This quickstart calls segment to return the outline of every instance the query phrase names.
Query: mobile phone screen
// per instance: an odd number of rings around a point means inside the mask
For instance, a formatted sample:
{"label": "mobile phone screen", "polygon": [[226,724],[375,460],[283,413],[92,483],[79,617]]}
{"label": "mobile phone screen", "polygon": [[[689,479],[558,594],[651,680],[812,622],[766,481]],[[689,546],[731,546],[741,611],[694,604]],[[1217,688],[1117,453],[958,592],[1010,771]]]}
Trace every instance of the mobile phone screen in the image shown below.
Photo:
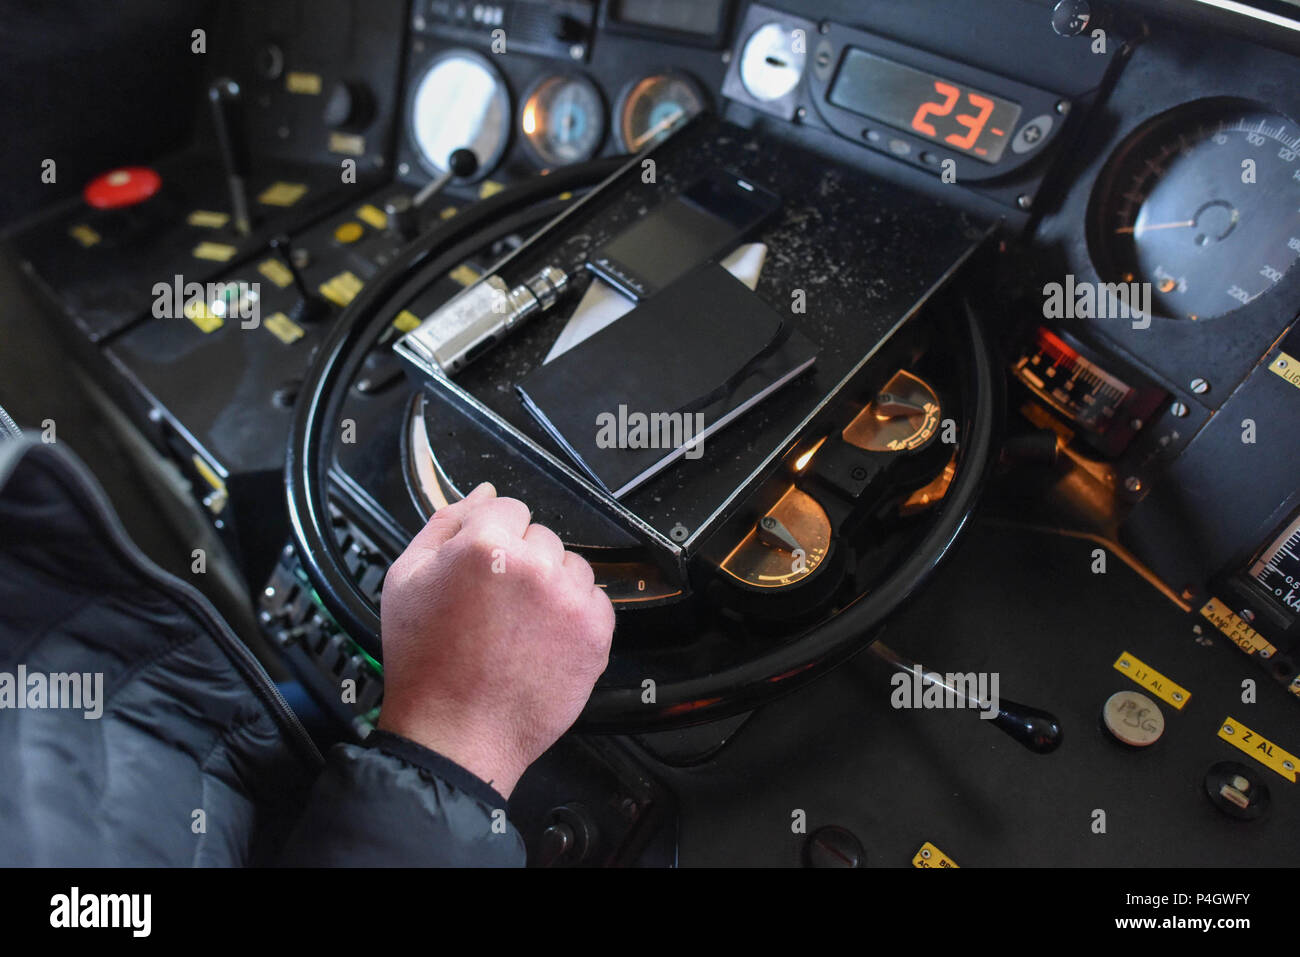
{"label": "mobile phone screen", "polygon": [[658,206],[599,250],[588,260],[587,267],[634,300],[643,300],[692,268],[723,254],[780,207],[779,197],[764,188],[719,169],[698,180],[670,200]]}

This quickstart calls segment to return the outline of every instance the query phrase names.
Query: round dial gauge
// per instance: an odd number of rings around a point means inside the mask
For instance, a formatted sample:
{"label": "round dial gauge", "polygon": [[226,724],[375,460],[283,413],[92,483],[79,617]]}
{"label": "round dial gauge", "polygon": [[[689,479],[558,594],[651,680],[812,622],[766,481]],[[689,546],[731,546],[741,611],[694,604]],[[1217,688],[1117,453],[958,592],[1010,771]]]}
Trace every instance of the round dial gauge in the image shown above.
{"label": "round dial gauge", "polygon": [[479,176],[486,176],[499,161],[508,143],[511,121],[510,98],[504,82],[495,67],[479,54],[468,51],[450,51],[433,60],[417,83],[411,102],[410,123],[412,139],[421,162],[432,175],[448,172],[450,154],[463,147],[472,150],[479,162]]}
{"label": "round dial gauge", "polygon": [[537,83],[526,99],[522,110],[520,124],[525,142],[544,167],[565,165],[589,159],[596,153],[604,137],[605,127],[605,110],[599,91],[591,81],[582,76],[549,76]]}
{"label": "round dial gauge", "polygon": [[623,94],[618,109],[618,131],[621,145],[626,152],[635,153],[662,139],[678,126],[705,109],[706,103],[703,93],[692,79],[680,73],[665,73],[645,77],[631,84]]}
{"label": "round dial gauge", "polygon": [[735,579],[755,588],[780,588],[801,582],[820,567],[830,548],[832,531],[829,517],[816,499],[792,485],[770,510],[766,513],[722,561],[721,568]]}
{"label": "round dial gauge", "polygon": [[1190,114],[1183,108],[1156,121],[1125,144],[1100,179],[1092,219],[1093,254],[1103,279],[1113,283],[1150,283],[1153,312],[1171,318],[1207,319],[1236,310],[1272,289],[1300,256],[1300,126],[1280,115],[1224,105],[1207,112],[1202,107]]}

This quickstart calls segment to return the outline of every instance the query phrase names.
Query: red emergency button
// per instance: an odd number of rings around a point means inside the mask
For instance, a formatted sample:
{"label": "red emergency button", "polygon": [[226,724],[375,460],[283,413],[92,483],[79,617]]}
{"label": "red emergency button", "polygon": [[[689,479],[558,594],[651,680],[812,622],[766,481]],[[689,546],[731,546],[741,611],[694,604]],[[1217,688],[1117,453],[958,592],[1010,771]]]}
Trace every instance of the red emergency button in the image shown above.
{"label": "red emergency button", "polygon": [[152,197],[161,187],[161,178],[155,170],[145,167],[124,167],[105,172],[88,183],[82,192],[86,201],[93,208],[104,209],[119,208],[138,204]]}

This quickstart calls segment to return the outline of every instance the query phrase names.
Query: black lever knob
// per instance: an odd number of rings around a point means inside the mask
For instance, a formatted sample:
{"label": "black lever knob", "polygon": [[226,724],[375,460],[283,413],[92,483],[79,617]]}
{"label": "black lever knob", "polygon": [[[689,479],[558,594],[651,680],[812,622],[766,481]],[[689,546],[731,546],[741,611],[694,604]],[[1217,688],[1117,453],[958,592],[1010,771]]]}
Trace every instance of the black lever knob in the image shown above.
{"label": "black lever knob", "polygon": [[1059,718],[1043,710],[1004,699],[999,699],[997,716],[989,722],[1032,751],[1041,754],[1051,753],[1061,744],[1062,730]]}
{"label": "black lever knob", "polygon": [[279,235],[269,240],[270,247],[280,258],[290,273],[299,298],[293,307],[287,313],[288,318],[299,323],[310,323],[323,319],[330,309],[324,300],[310,290],[292,256],[290,238],[285,235]]}
{"label": "black lever knob", "polygon": [[916,674],[927,685],[941,685],[946,693],[961,701],[965,707],[978,709],[981,716],[996,705],[997,716],[987,721],[1034,753],[1045,754],[1054,751],[1062,741],[1062,730],[1059,718],[1046,711],[1001,698],[992,703],[984,701],[949,683],[939,674],[926,671],[916,662],[906,658],[877,640],[869,646],[871,653],[904,674]]}
{"label": "black lever knob", "polygon": [[230,199],[232,219],[236,230],[242,235],[247,235],[252,229],[245,182],[249,167],[249,153],[242,113],[242,95],[239,85],[229,78],[220,78],[208,87],[208,96],[211,104],[218,150],[226,176]]}

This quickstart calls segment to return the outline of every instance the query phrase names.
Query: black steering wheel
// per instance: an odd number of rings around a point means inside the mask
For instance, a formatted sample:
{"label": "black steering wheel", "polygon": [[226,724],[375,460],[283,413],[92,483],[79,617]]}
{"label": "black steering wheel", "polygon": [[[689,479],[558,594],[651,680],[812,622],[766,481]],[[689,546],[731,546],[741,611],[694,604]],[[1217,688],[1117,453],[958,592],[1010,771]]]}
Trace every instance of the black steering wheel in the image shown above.
{"label": "black steering wheel", "polygon": [[[561,196],[595,186],[621,169],[627,158],[611,158],[570,166],[507,189],[440,224],[408,246],[362,290],[337,321],[320,347],[300,393],[287,455],[286,488],[292,531],[300,562],[324,606],[342,628],[368,650],[379,650],[380,614],[350,575],[333,532],[327,499],[332,437],[346,392],[371,346],[398,308],[433,281],[494,240],[545,222],[559,211]],[[817,678],[869,645],[882,622],[920,589],[965,529],[991,463],[1001,399],[1000,379],[988,336],[976,310],[965,300],[958,321],[964,332],[967,360],[962,369],[962,407],[966,412],[958,447],[956,472],[947,493],[910,551],[875,586],[791,639],[705,674],[658,684],[652,705],[644,701],[641,683],[600,680],[579,722],[582,731],[643,732],[699,723],[746,711]]]}

